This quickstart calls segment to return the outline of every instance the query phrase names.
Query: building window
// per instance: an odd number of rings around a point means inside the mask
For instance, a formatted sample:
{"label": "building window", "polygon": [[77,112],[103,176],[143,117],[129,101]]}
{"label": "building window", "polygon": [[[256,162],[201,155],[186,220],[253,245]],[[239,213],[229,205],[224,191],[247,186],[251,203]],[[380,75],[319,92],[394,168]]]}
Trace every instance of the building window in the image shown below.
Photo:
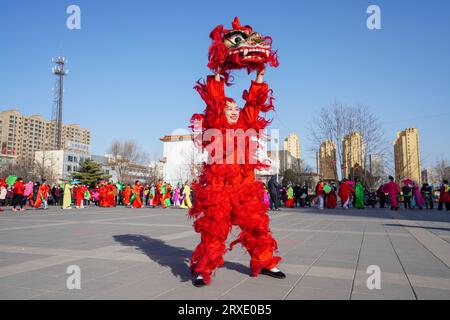
{"label": "building window", "polygon": [[73,162],[74,161],[73,156],[70,156],[69,154],[68,159],[69,162]]}
{"label": "building window", "polygon": [[72,166],[68,165],[67,167],[67,171],[70,172],[72,171]]}

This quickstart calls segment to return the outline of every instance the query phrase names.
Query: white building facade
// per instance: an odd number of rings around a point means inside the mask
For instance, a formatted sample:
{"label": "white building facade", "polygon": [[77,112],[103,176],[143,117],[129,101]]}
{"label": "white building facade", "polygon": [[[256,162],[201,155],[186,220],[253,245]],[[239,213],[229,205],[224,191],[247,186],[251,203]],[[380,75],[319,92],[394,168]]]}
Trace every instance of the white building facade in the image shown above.
{"label": "white building facade", "polygon": [[162,168],[164,181],[169,182],[174,185],[186,183],[186,181],[191,182],[199,172],[201,165],[206,159],[205,154],[198,148],[194,144],[193,140],[193,135],[188,134],[180,135],[167,135],[159,139],[163,142],[163,158],[159,161],[163,164]]}
{"label": "white building facade", "polygon": [[[175,134],[165,136],[159,139],[163,142],[163,156],[160,161],[162,164],[163,179],[168,182],[175,185],[179,183],[182,184],[187,181],[190,182],[196,178],[200,174],[202,165],[208,158],[207,152],[200,149],[193,143],[193,134]],[[260,138],[257,153],[257,157],[259,161],[266,163],[271,167],[256,172],[256,176],[264,180],[269,176],[277,173],[279,169],[279,160],[276,156],[273,160],[268,156],[267,147],[267,139]]]}
{"label": "white building facade", "polygon": [[57,180],[67,180],[71,179],[73,173],[78,171],[81,162],[85,161],[86,159],[90,159],[90,155],[83,153],[75,151],[67,150],[54,150],[50,151],[35,151],[35,162],[37,167],[42,168],[51,175],[48,179]]}

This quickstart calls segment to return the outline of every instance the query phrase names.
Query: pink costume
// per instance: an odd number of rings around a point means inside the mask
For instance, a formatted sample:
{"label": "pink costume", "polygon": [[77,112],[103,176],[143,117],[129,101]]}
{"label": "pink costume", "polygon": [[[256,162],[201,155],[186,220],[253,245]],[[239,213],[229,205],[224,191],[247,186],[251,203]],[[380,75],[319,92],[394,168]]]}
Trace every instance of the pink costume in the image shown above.
{"label": "pink costume", "polygon": [[419,187],[415,184],[414,184],[413,188],[413,192],[414,200],[416,204],[417,207],[422,208],[425,206],[425,201],[420,191]]}

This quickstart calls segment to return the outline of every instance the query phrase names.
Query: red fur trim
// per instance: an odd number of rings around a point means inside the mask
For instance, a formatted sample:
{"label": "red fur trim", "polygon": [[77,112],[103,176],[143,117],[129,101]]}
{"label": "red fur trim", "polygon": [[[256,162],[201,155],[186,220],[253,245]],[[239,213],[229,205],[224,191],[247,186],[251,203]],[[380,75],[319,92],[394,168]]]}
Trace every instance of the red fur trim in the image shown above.
{"label": "red fur trim", "polygon": [[195,231],[201,234],[201,242],[193,253],[191,264],[191,271],[194,275],[200,273],[209,282],[213,270],[223,265],[223,255],[227,252],[224,244],[233,225],[238,225],[242,230],[238,238],[230,244],[228,251],[232,249],[236,244],[241,243],[249,253],[252,259],[250,265],[253,276],[259,274],[262,268],[274,268],[282,258],[273,256],[265,260],[260,259],[278,250],[277,244],[271,234],[269,227],[269,218],[267,214],[267,207],[262,200],[263,194],[263,186],[261,182],[255,182],[241,185],[232,183],[229,185],[223,182],[235,174],[238,166],[220,165],[207,166],[199,182],[193,185],[195,195],[194,207],[189,211],[189,216],[197,218],[194,224]]}

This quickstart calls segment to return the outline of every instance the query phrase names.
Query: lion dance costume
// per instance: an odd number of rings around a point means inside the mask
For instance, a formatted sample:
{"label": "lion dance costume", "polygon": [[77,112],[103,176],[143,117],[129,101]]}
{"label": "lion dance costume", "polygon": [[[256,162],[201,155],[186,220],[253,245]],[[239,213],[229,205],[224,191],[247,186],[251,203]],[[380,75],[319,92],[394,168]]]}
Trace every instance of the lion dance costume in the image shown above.
{"label": "lion dance costume", "polygon": [[[227,249],[225,243],[233,225],[240,226],[241,232],[237,240],[230,244],[229,251],[238,243],[245,247],[251,257],[251,276],[257,276],[264,269],[275,268],[282,258],[274,256],[277,246],[269,228],[268,208],[264,201],[264,188],[262,183],[255,180],[255,170],[269,166],[258,160],[253,163],[248,159],[255,158],[247,144],[245,148],[246,156],[244,163],[229,162],[230,157],[236,159],[236,147],[230,152],[223,152],[223,162],[204,163],[201,175],[192,185],[195,198],[193,206],[189,212],[189,216],[195,219],[194,225],[195,231],[201,235],[201,241],[193,253],[191,261],[191,271],[193,275],[201,275],[206,285],[210,283],[214,270],[224,264],[223,256]],[[264,37],[253,31],[250,26],[241,26],[237,16],[230,31],[221,26],[216,27],[211,34],[212,43],[209,49],[209,61],[208,66],[212,71],[220,68],[222,77],[219,82],[212,76],[208,77],[206,83],[198,82],[195,88],[206,104],[206,110],[201,114],[194,114],[191,119],[191,127],[194,131],[194,142],[206,149],[212,142],[205,141],[204,135],[207,130],[218,130],[223,134],[221,143],[226,146],[226,130],[253,130],[260,132],[270,123],[259,115],[273,109],[271,91],[266,83],[259,83],[252,81],[250,90],[244,92],[245,107],[240,111],[238,121],[234,125],[228,122],[224,113],[226,102],[232,100],[225,96],[224,86],[229,84],[230,71],[240,69],[247,69],[248,73],[263,69],[266,63],[274,67],[278,67],[277,53],[271,50],[271,37]],[[216,151],[208,152],[209,157],[217,157]],[[204,138],[199,140],[199,136]]]}

